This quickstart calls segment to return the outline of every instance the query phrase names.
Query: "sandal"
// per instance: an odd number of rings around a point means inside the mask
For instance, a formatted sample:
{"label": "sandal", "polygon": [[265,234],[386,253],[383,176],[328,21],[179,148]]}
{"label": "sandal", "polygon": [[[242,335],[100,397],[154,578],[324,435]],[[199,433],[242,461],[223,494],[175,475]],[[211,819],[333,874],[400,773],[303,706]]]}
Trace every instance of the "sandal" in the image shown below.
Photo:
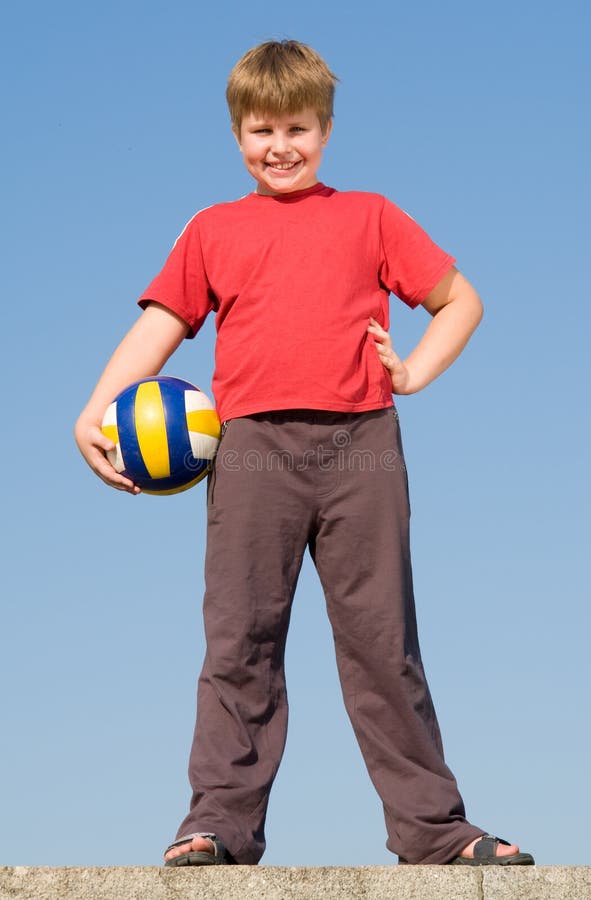
{"label": "sandal", "polygon": [[496,851],[499,844],[509,846],[509,842],[489,834],[482,836],[476,843],[474,847],[474,858],[466,858],[458,856],[452,860],[450,864],[458,865],[473,866],[496,865],[503,866],[526,865],[535,865],[535,860],[531,854],[521,852],[509,855],[501,856],[496,856]]}
{"label": "sandal", "polygon": [[172,867],[187,866],[222,865],[232,864],[234,861],[222,842],[212,833],[194,833],[181,837],[175,841],[166,848],[165,854],[171,849],[186,843],[198,836],[209,840],[213,847],[213,852],[205,851],[190,851],[179,856],[165,861],[164,865]]}

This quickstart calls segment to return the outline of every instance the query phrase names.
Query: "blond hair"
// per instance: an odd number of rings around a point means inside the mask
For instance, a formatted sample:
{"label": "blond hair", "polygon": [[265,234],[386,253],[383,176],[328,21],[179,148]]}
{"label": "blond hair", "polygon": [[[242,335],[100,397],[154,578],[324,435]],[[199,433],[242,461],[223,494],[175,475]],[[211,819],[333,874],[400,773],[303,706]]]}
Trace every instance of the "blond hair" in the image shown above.
{"label": "blond hair", "polygon": [[275,116],[298,113],[307,108],[315,109],[324,133],[333,115],[334,88],[338,80],[318,53],[308,46],[295,40],[267,41],[251,49],[239,60],[230,73],[226,94],[233,130],[239,135],[242,120],[246,115],[255,114]]}

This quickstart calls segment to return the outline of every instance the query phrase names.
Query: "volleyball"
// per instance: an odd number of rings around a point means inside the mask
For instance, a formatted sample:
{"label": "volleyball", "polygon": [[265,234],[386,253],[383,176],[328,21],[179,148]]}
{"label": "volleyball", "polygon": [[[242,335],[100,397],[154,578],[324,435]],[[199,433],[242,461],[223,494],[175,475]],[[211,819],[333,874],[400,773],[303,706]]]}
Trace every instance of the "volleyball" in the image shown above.
{"label": "volleyball", "polygon": [[192,383],[170,376],[157,376],[135,382],[123,390],[107,408],[102,424],[102,431],[116,446],[106,454],[116,471],[128,477],[147,494],[168,495],[185,491],[199,482],[207,475],[218,446],[221,431],[219,418],[208,396]]}

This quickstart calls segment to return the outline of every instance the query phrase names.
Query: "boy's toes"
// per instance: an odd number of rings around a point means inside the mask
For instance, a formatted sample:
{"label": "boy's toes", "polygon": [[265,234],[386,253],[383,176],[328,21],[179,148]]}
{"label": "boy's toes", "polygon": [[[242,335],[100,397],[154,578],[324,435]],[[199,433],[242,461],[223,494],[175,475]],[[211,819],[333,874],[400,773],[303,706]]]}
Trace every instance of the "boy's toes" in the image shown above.
{"label": "boy's toes", "polygon": [[506,856],[513,855],[519,853],[519,846],[515,845],[507,845],[499,844],[496,851],[496,856]]}
{"label": "boy's toes", "polygon": [[215,849],[211,840],[200,836],[196,836],[187,842],[168,850],[165,854],[164,859],[168,861],[191,852],[207,852],[214,855]]}
{"label": "boy's toes", "polygon": [[[510,856],[519,853],[519,847],[516,845],[503,844],[499,843],[496,848],[495,856]],[[474,849],[475,845],[481,838],[477,838],[464,848],[460,854],[459,853],[460,858],[469,859],[474,859]]]}

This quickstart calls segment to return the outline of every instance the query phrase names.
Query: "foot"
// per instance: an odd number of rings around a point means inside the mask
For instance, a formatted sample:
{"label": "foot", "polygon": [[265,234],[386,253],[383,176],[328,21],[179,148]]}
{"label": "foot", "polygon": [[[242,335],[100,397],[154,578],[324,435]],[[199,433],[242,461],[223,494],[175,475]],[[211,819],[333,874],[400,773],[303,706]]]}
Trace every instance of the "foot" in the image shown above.
{"label": "foot", "polygon": [[213,843],[210,839],[197,836],[179,846],[172,848],[166,852],[164,857],[166,862],[187,853],[194,852],[208,852],[214,855],[215,851]]}
{"label": "foot", "polygon": [[[519,853],[519,847],[516,845],[511,845],[499,844],[496,849],[496,856],[507,856]],[[476,843],[480,840],[480,836],[464,848],[459,855],[460,858],[469,859],[474,859],[474,848]]]}

